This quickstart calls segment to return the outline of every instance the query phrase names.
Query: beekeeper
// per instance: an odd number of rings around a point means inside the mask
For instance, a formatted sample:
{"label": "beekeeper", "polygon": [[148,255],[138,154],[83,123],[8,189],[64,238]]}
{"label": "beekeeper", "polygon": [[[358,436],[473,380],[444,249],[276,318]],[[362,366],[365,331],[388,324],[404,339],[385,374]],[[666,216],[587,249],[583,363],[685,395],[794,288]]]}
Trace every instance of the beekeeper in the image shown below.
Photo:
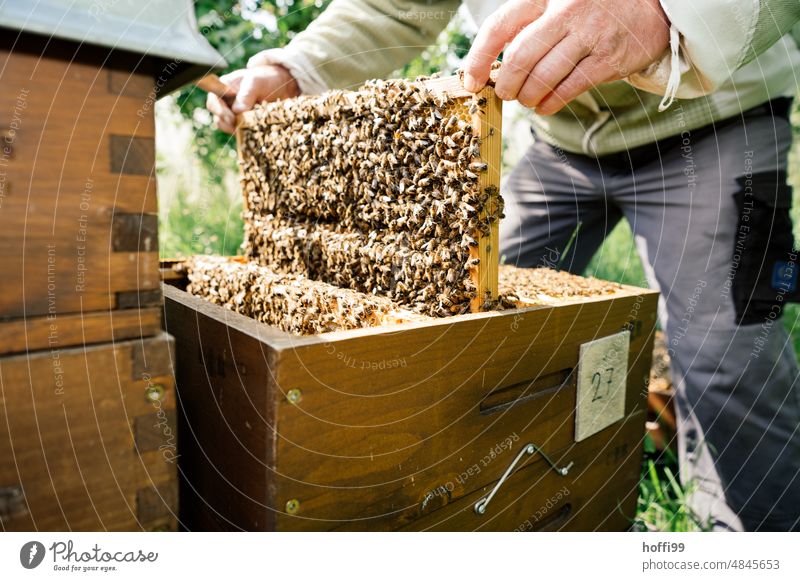
{"label": "beekeeper", "polygon": [[[667,335],[679,420],[680,477],[691,492],[690,507],[698,518],[719,530],[790,530],[800,528],[800,390],[795,352],[780,319],[783,306],[797,294],[797,273],[789,213],[792,192],[786,183],[787,155],[791,144],[790,105],[798,86],[800,52],[789,31],[800,18],[800,3],[793,0],[726,1],[638,0],[510,0],[506,2],[468,0],[464,3],[480,28],[464,64],[464,85],[474,92],[486,84],[491,64],[503,52],[503,64],[495,86],[498,97],[530,107],[535,142],[503,185],[507,216],[502,225],[502,255],[508,263],[535,267],[554,249],[563,249],[579,221],[582,225],[563,262],[574,272],[582,272],[608,232],[624,217],[631,226],[650,286],[661,291],[660,322]],[[238,92],[231,109],[213,95],[207,103],[221,129],[232,132],[235,115],[262,101],[355,86],[368,78],[384,78],[429,47],[459,8],[458,0],[334,0],[324,13],[284,48],[263,51],[225,79]]]}

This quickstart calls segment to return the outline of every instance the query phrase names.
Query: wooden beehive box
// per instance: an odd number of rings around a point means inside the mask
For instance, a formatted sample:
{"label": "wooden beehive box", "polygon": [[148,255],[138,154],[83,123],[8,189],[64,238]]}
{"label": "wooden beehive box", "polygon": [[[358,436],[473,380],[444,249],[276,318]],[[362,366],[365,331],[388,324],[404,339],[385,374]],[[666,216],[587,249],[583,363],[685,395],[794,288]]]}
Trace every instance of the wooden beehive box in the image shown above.
{"label": "wooden beehive box", "polygon": [[0,359],[0,434],[0,529],[8,531],[175,530],[177,521],[177,428],[175,418],[174,378],[172,369],[173,339],[163,334],[151,338],[9,356]]}
{"label": "wooden beehive box", "polygon": [[[624,530],[634,518],[657,292],[622,286],[613,293],[538,306],[306,336],[283,332],[180,290],[184,281],[172,274],[172,286],[165,286],[167,330],[178,340],[176,368],[181,415],[181,520],[191,530]],[[611,425],[587,435],[593,417],[585,412],[576,432],[577,385],[596,389],[611,378],[602,358],[590,355],[586,344],[624,332],[606,356],[627,355],[627,368],[614,370],[625,400]],[[529,443],[544,451],[557,468],[571,467],[566,475],[559,474],[538,451],[524,453]],[[499,484],[482,515],[474,507]],[[513,465],[509,478],[502,476]]]}
{"label": "wooden beehive box", "polygon": [[23,34],[18,36],[8,33],[0,44],[0,65],[3,87],[0,97],[0,259],[6,291],[0,297],[0,355],[153,335],[160,333],[157,221],[154,133],[155,79],[140,56],[109,54],[109,50]]}
{"label": "wooden beehive box", "polygon": [[2,530],[131,530],[176,528],[177,494],[173,379],[170,366],[172,340],[161,331],[161,292],[159,286],[154,137],[155,64],[141,55],[25,33],[4,32],[0,40],[0,67],[3,89],[0,93],[0,259],[4,291],[0,297],[0,523]]}
{"label": "wooden beehive box", "polygon": [[165,287],[167,328],[178,340],[177,374],[181,416],[182,518],[188,528],[199,530],[465,530],[626,529],[635,512],[645,398],[657,293],[626,287],[564,299],[553,288],[527,295],[502,286],[526,277],[522,271],[498,267],[497,224],[503,210],[498,194],[500,155],[500,103],[489,86],[476,96],[465,92],[456,78],[416,82],[378,81],[350,94],[338,92],[271,104],[244,115],[237,132],[245,198],[245,261],[195,256],[177,269],[188,271],[188,282],[170,270],[171,287]]}

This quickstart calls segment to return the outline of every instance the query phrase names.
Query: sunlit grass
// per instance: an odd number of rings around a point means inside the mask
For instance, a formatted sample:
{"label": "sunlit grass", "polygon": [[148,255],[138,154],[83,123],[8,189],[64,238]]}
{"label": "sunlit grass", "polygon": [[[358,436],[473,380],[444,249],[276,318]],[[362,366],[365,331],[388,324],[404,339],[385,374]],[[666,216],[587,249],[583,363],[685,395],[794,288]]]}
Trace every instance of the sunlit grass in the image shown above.
{"label": "sunlit grass", "polygon": [[207,198],[200,201],[181,185],[173,192],[169,204],[162,203],[160,215],[160,234],[161,256],[165,258],[175,258],[201,254],[234,255],[238,253],[243,237],[243,226],[241,216],[241,203],[231,199],[229,195],[221,185],[209,189]]}
{"label": "sunlit grass", "polygon": [[585,271],[585,275],[635,286],[647,286],[642,266],[635,247],[631,230],[627,222],[623,220],[615,227],[598,250]]}
{"label": "sunlit grass", "polygon": [[659,453],[647,434],[644,446],[645,452],[639,487],[639,497],[637,507],[637,516],[633,524],[633,529],[641,531],[688,532],[709,530],[710,526],[695,515],[689,506],[687,498],[692,488],[691,484],[684,489],[679,482],[677,458],[671,448]]}

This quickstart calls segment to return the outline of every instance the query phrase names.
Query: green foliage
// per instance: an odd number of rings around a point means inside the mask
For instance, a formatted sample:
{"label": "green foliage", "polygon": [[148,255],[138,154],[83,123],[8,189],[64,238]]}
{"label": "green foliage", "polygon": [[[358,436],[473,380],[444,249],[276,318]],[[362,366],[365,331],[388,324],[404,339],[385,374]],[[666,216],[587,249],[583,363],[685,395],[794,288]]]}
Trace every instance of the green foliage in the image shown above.
{"label": "green foliage", "polygon": [[467,53],[472,43],[473,35],[464,32],[464,20],[457,14],[440,35],[435,44],[422,52],[422,54],[391,76],[402,78],[415,78],[419,76],[428,76],[434,73],[441,73],[442,75],[453,74],[460,65],[461,61]]}
{"label": "green foliage", "polygon": [[169,204],[162,204],[160,215],[160,244],[162,257],[175,258],[200,254],[237,255],[243,239],[243,225],[241,217],[241,205],[230,201],[223,188],[212,189],[204,199],[200,200],[189,192],[185,184],[179,183],[175,188]]}
{"label": "green foliage", "polygon": [[645,454],[639,486],[639,497],[636,517],[633,530],[669,532],[689,532],[710,530],[710,525],[698,518],[687,504],[687,497],[692,491],[691,485],[686,489],[682,488],[677,477],[677,459],[670,449],[658,454],[648,434],[645,441]]}
{"label": "green foliage", "polygon": [[647,286],[642,266],[636,250],[631,230],[627,222],[623,220],[612,230],[596,253],[586,270],[586,275],[617,282],[643,287]]}
{"label": "green foliage", "polygon": [[[265,49],[285,46],[296,33],[302,32],[322,11],[331,0],[196,0],[195,4],[198,23],[201,33],[219,51],[229,64],[227,72],[244,68],[249,58]],[[196,153],[207,167],[216,168],[221,164],[225,167],[232,168],[233,149],[230,137],[213,129],[209,115],[205,114],[206,93],[188,85],[177,95],[177,102],[183,115],[193,123],[195,131]]]}

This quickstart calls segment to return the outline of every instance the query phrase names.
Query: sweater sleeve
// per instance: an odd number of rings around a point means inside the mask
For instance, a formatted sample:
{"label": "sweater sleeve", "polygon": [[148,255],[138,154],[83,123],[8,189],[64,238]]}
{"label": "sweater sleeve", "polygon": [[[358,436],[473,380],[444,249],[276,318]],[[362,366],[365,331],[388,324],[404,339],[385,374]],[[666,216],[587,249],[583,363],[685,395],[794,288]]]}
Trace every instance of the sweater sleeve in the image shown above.
{"label": "sweater sleeve", "polygon": [[671,24],[671,48],[657,61],[643,71],[629,76],[626,80],[637,88],[665,96],[661,109],[668,107],[673,98],[696,98],[713,92],[731,77],[735,71],[769,49],[800,20],[800,3],[795,0],[704,0],[700,2],[687,2],[683,0],[661,0],[661,4]]}
{"label": "sweater sleeve", "polygon": [[306,30],[299,34],[284,48],[267,50],[257,54],[248,62],[248,66],[268,64],[280,64],[288,68],[304,93],[318,93],[328,89],[353,87],[370,78],[381,78],[407,63],[433,43],[458,9],[461,0],[335,0]]}
{"label": "sweater sleeve", "polygon": [[752,41],[745,52],[743,65],[751,61],[768,49],[793,28],[796,23],[800,21],[800,3],[796,0],[761,0],[757,19],[755,25]]}

